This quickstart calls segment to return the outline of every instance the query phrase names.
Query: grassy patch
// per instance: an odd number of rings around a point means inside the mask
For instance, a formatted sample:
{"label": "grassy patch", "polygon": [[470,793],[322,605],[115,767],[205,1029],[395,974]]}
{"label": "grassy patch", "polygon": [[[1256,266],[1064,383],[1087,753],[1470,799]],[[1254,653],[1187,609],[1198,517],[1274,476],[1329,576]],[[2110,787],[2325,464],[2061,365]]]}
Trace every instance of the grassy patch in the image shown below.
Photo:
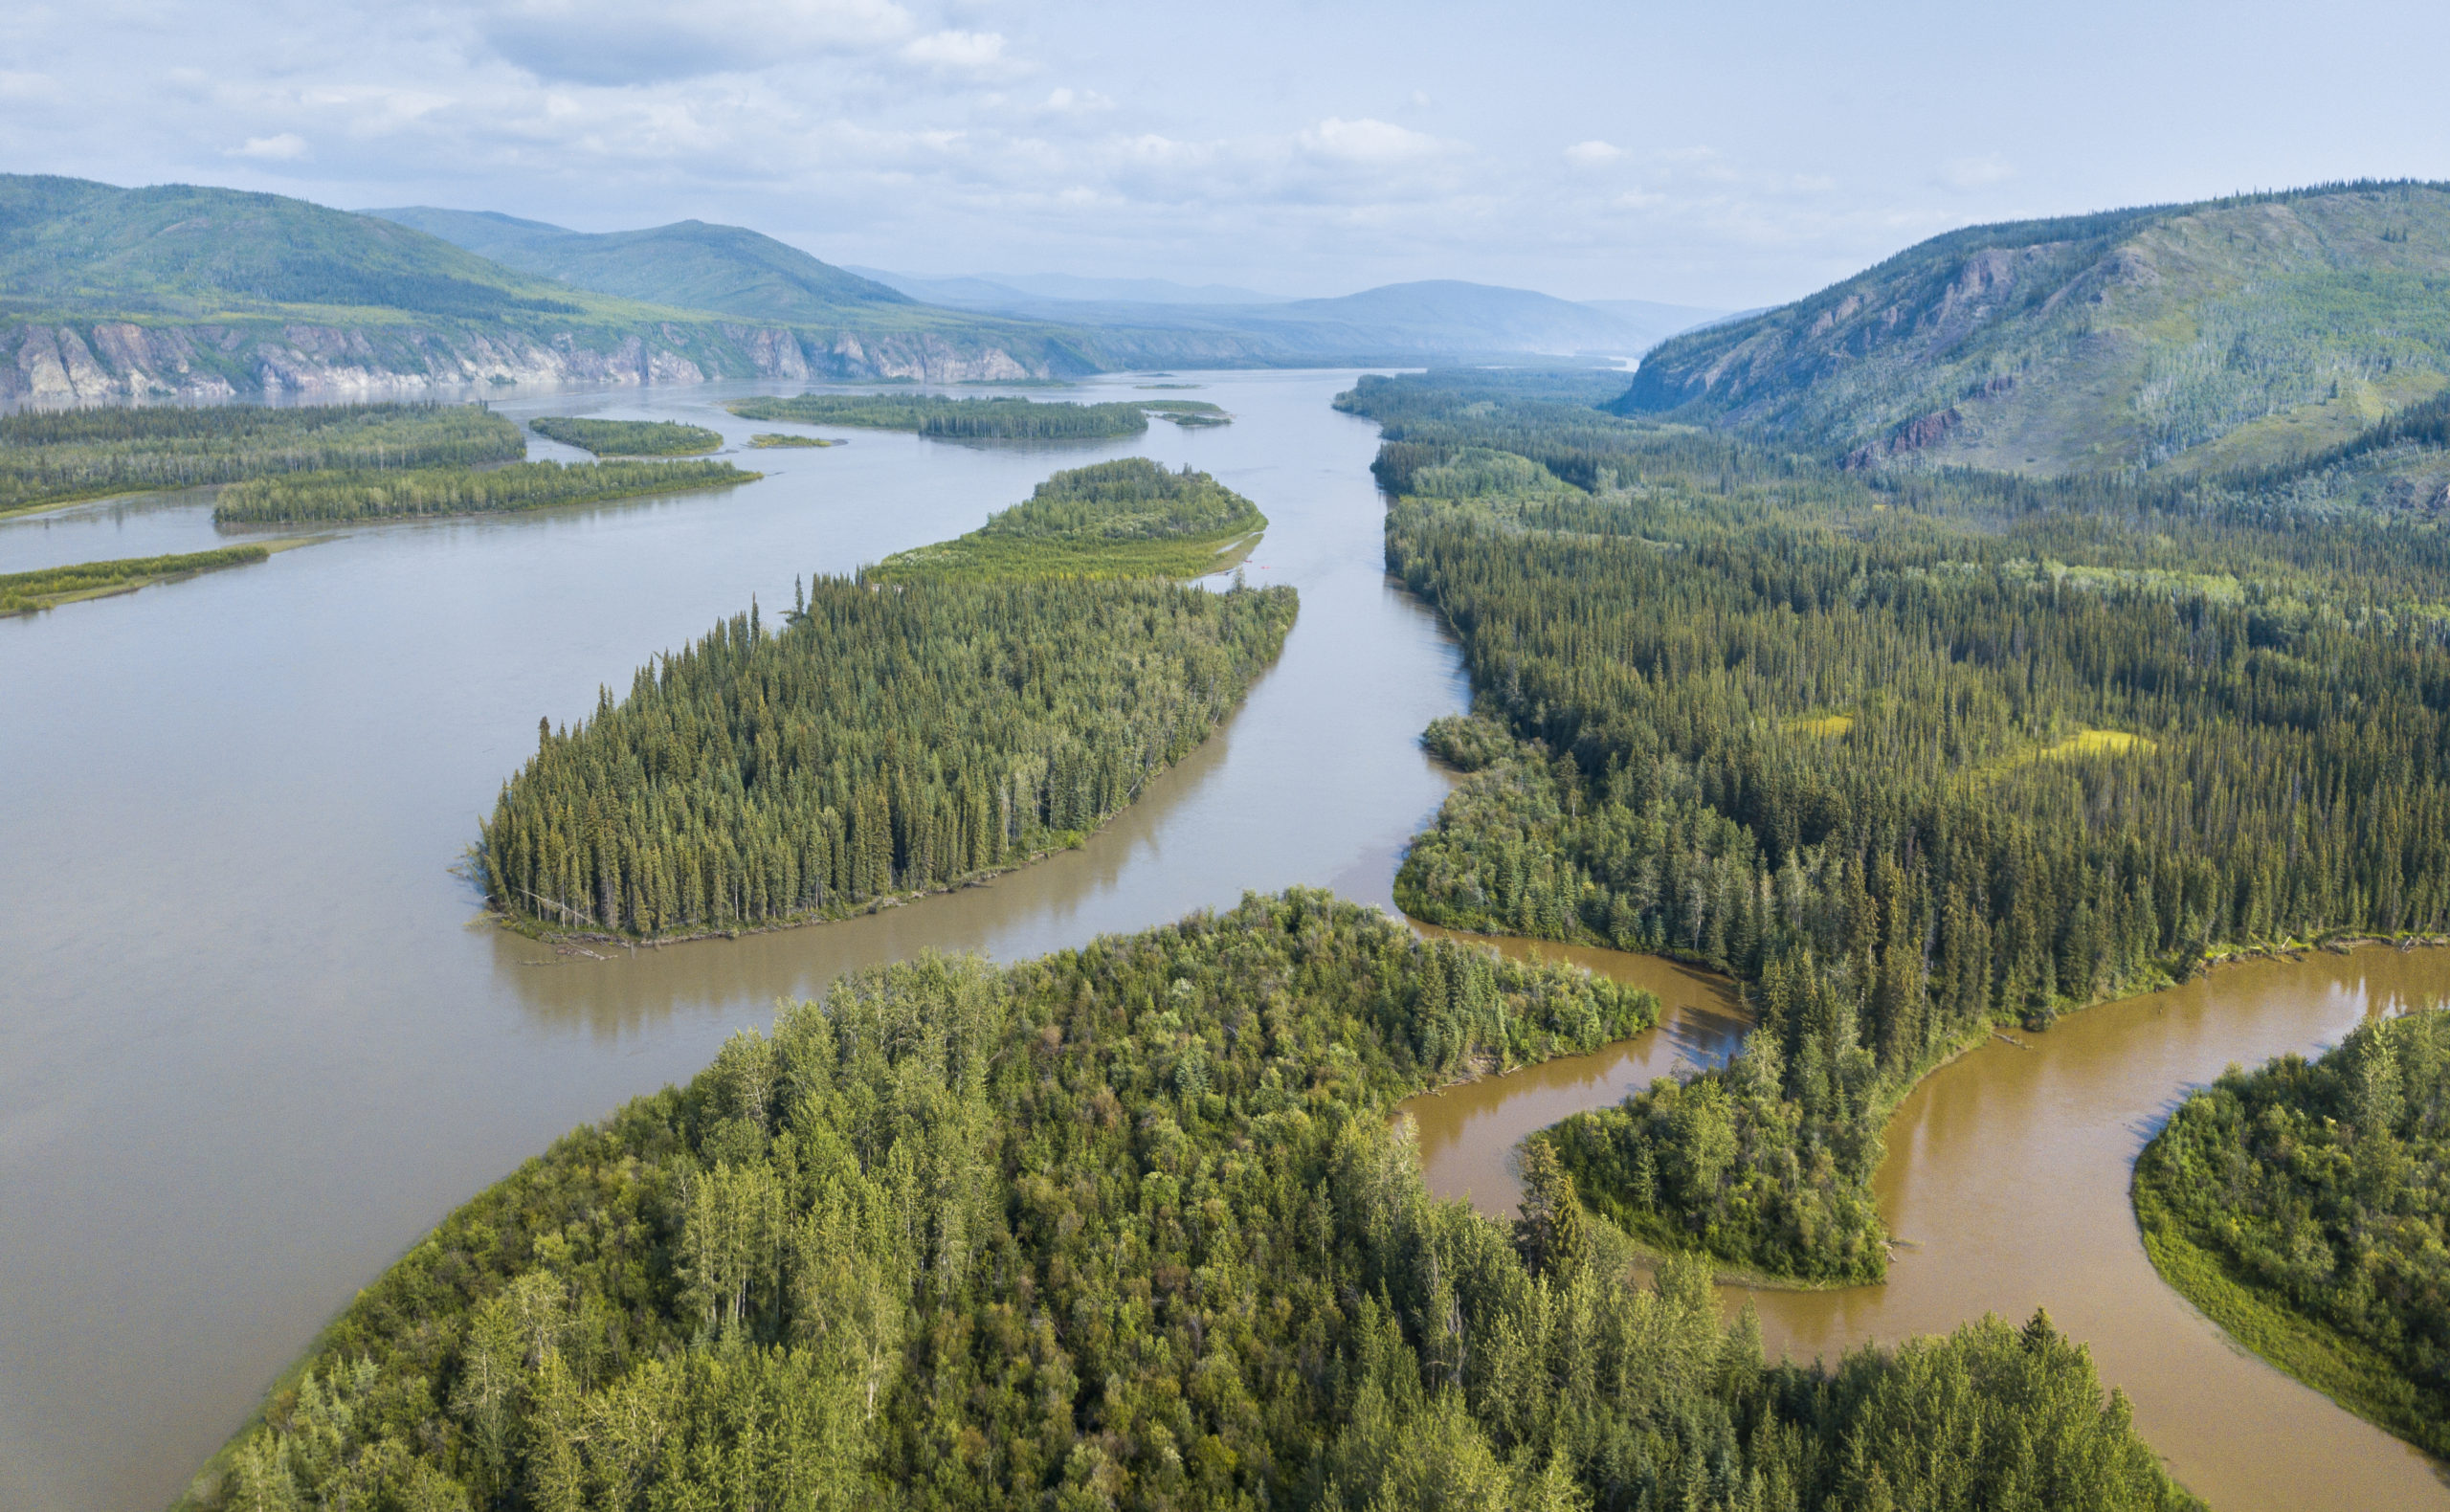
{"label": "grassy patch", "polygon": [[1826,716],[1798,718],[1787,722],[1787,728],[1800,733],[1833,739],[1843,737],[1851,730],[1855,717],[1847,714],[1835,714]]}
{"label": "grassy patch", "polygon": [[2290,1309],[2266,1293],[2233,1278],[2216,1254],[2194,1241],[2148,1186],[2141,1162],[2131,1193],[2147,1252],[2162,1279],[2244,1348],[2358,1415],[2436,1455],[2450,1455],[2450,1425],[2433,1419],[2409,1382],[2378,1352]]}

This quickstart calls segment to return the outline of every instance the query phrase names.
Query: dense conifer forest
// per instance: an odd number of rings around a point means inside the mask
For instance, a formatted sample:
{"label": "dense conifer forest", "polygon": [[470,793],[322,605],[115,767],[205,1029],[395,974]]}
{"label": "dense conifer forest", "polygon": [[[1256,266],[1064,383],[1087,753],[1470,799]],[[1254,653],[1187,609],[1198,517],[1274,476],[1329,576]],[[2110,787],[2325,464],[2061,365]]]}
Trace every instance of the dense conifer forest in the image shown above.
{"label": "dense conifer forest", "polygon": [[1273,659],[1296,612],[1290,589],[1211,593],[1148,581],[919,581],[886,587],[821,577],[781,628],[741,614],[689,649],[640,670],[629,696],[572,731],[544,731],[538,754],[506,788],[481,836],[490,896],[508,914],[551,927],[641,937],[723,931],[843,916],[894,895],[938,889],[1074,843],[1137,797],[1147,780],[1195,747],[1237,703],[1252,678]]}
{"label": "dense conifer forest", "polygon": [[727,406],[733,414],[754,420],[908,431],[945,439],[1065,439],[1113,437],[1142,434],[1147,428],[1146,406],[1129,403],[1082,404],[1040,401],[1015,396],[954,398],[941,394],[808,394],[787,398],[768,397],[736,401]]}
{"label": "dense conifer forest", "polygon": [[2438,1456],[2450,1456],[2450,1010],[2438,1006],[2363,1025],[2318,1061],[2288,1056],[2251,1073],[2237,1069],[2181,1104],[2137,1163],[2133,1191],[2148,1248],[2164,1278],[2241,1342],[2359,1412]]}
{"label": "dense conifer forest", "polygon": [[719,932],[843,917],[898,895],[941,889],[1079,842],[1213,732],[1281,648],[1298,609],[1293,589],[1236,588],[1219,595],[1147,579],[1208,571],[1221,544],[1264,527],[1256,506],[1205,475],[1128,458],[1057,474],[972,536],[897,557],[857,579],[818,577],[772,634],[751,609],[679,655],[639,671],[629,697],[574,731],[540,731],[540,752],[506,787],[481,838],[491,900],[508,915],[546,927],[644,938]]}
{"label": "dense conifer forest", "polygon": [[540,435],[601,456],[677,456],[715,452],[722,444],[722,435],[708,428],[671,421],[633,421],[550,416],[528,420],[528,427]]}
{"label": "dense conifer forest", "polygon": [[117,592],[198,572],[262,562],[272,554],[265,545],[250,545],[197,552],[96,562],[0,575],[0,615],[30,613],[66,602]]}
{"label": "dense conifer forest", "polygon": [[1253,542],[1268,522],[1251,501],[1187,465],[1177,474],[1145,458],[1125,458],[1054,474],[1029,499],[992,516],[983,527],[958,539],[896,554],[868,571],[871,582],[919,577],[967,579],[1062,575],[1197,578],[1230,565],[1230,548]]}
{"label": "dense conifer forest", "polygon": [[2226,951],[2307,942],[2330,932],[2435,935],[2450,924],[2450,651],[2444,637],[2445,539],[2430,523],[2384,513],[2293,508],[2284,497],[2216,483],[2148,492],[2098,479],[2046,485],[1971,474],[1867,478],[1732,437],[1617,419],[1574,406],[1433,382],[1367,380],[1346,403],[1384,422],[1389,564],[1462,635],[1484,727],[1440,738],[1479,767],[1411,852],[1396,884],[1402,906],[1432,923],[1677,953],[1750,982],[1761,1023],[1736,1066],[1561,1129],[1555,1148],[1595,1204],[1651,1240],[1692,1244],[1730,1263],[1822,1280],[1882,1275],[1884,1235],[1867,1194],[1885,1110],[1918,1076],[2000,1021],[2042,1028],[2060,1011],[2182,978]]}
{"label": "dense conifer forest", "polygon": [[0,416],[0,515],[114,493],[204,485],[303,471],[379,470],[515,461],[525,454],[519,425],[478,406],[367,404],[287,408],[138,406],[24,412]]}
{"label": "dense conifer forest", "polygon": [[455,1214],[360,1297],[192,1489],[190,1507],[272,1512],[312,1507],[510,1508],[1438,1508],[1548,1512],[1933,1506],[2104,1509],[2188,1507],[2077,1346],[2038,1315],[1815,1367],[1765,1367],[1752,1319],[1724,1323],[1700,1266],[1670,1263],[1650,1289],[1629,1283],[1624,1240],[1578,1220],[1570,1180],[1549,1169],[1512,1228],[1428,1197],[1393,1102],[1472,1062],[1513,1063],[1594,1045],[1652,1021],[1657,1001],[1578,972],[1422,940],[1375,912],[1300,891],[1001,969],[936,957],[864,972],[727,1044],[708,1071],[575,1133]]}
{"label": "dense conifer forest", "polygon": [[757,480],[763,475],[716,461],[646,462],[617,461],[568,465],[547,460],[479,470],[457,466],[383,472],[359,470],[294,474],[234,484],[222,491],[212,515],[216,523],[332,523],[523,511],[732,485]]}

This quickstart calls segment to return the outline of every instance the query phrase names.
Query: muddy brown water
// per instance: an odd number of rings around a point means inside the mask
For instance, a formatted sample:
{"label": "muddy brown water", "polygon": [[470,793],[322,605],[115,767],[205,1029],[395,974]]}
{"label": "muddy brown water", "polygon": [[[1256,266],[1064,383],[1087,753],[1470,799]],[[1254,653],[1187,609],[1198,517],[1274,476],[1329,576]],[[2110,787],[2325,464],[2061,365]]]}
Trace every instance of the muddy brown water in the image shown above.
{"label": "muddy brown water", "polygon": [[[2364,1018],[2450,993],[2450,950],[2374,949],[2228,967],[2188,986],[2072,1014],[2048,1033],[1991,1041],[1925,1079],[1895,1112],[1875,1190],[1898,1247],[1885,1284],[1827,1292],[1722,1287],[1728,1308],[1753,1303],[1771,1354],[1831,1360],[1866,1343],[1944,1331],[1991,1312],[2020,1322],[2038,1307],[2091,1348],[2104,1379],[2133,1398],[2137,1427],[2184,1483],[2218,1509],[2450,1509],[2444,1468],[2246,1353],[2161,1281],[2145,1254],[2127,1195],[2132,1162],[2178,1101],[2233,1063],[2254,1064],[2283,1053],[2319,1054]],[[1617,1047],[1410,1101],[1431,1190],[1505,1215],[1520,1197],[1509,1159],[1521,1136],[1576,1111],[1619,1101],[1628,1059],[1651,1068],[1725,1055],[1712,1000],[1692,998],[1700,1011]],[[1593,950],[1584,963],[1656,989],[1665,964]]]}

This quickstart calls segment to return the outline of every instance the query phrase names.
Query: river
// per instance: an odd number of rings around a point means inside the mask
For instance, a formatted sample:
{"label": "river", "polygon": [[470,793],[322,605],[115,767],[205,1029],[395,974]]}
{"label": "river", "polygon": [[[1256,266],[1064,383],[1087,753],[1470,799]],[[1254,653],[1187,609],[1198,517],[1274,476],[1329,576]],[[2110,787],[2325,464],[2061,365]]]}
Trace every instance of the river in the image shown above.
{"label": "river", "polygon": [[[1330,410],[1350,373],[1177,375],[1236,414],[1234,425],[1053,449],[947,445],[887,433],[853,433],[849,447],[742,454],[767,479],[736,490],[531,515],[368,527],[252,566],[0,625],[0,1506],[11,1512],[115,1512],[166,1504],[330,1316],[449,1210],[572,1126],[703,1066],[724,1036],[850,968],[935,947],[1014,960],[1300,882],[1387,904],[1396,855],[1448,789],[1415,745],[1423,724],[1467,701],[1458,656],[1437,622],[1384,576],[1373,425]],[[478,922],[479,896],[453,869],[501,782],[532,749],[537,718],[579,719],[653,653],[680,646],[758,595],[768,611],[788,605],[795,573],[836,571],[970,529],[1057,468],[1125,454],[1209,469],[1271,517],[1248,576],[1298,587],[1303,610],[1281,658],[1224,729],[1085,846],[993,882],[843,923],[591,959],[558,954]],[[0,524],[0,570],[224,545],[202,493],[97,505]],[[757,429],[718,408],[748,388],[713,387],[498,400],[504,411],[685,419],[741,440]],[[1063,397],[1132,398],[1130,379]]]}
{"label": "river", "polygon": [[[1447,789],[1414,736],[1467,698],[1452,643],[1383,573],[1372,426],[1327,408],[1348,373],[1184,375],[1237,416],[1232,427],[1060,448],[962,447],[863,432],[847,448],[743,454],[769,477],[739,490],[514,517],[356,528],[266,563],[0,625],[0,1506],[14,1512],[107,1512],[166,1503],[335,1310],[445,1212],[573,1124],[702,1066],[724,1036],[849,968],[934,947],[1015,959],[1301,881],[1386,905],[1397,855]],[[1272,517],[1249,576],[1299,587],[1303,609],[1281,657],[1225,728],[1084,847],[979,887],[839,924],[648,950],[564,956],[486,925],[456,862],[501,782],[531,749],[536,718],[578,719],[653,652],[679,646],[755,595],[779,608],[796,573],[837,570],[970,528],[1058,467],[1125,454],[1210,469]],[[2074,1015],[2019,1048],[1993,1041],[1928,1079],[1897,1112],[1878,1195],[1903,1248],[1883,1288],[1753,1294],[1771,1350],[1808,1357],[2044,1305],[2134,1397],[2141,1430],[2216,1507],[2450,1507],[2450,1493],[2423,1458],[2232,1347],[2149,1271],[2125,1201],[2127,1165],[2176,1099],[2230,1063],[2322,1047],[2389,1002],[2450,989],[2450,951],[2235,967],[2190,987]],[[1515,1200],[1509,1151],[1524,1134],[1672,1071],[1723,1059],[1744,1025],[1726,983],[1652,958],[1507,943],[1618,974],[1661,994],[1663,1026],[1633,1042],[1410,1101],[1432,1188],[1503,1212]],[[0,570],[221,545],[201,492],[0,523]],[[517,397],[505,411],[680,419],[747,435],[718,404],[749,387]],[[1112,379],[1078,397],[1130,397],[1132,379]]]}
{"label": "river", "polygon": [[[2450,1508],[2443,1467],[2244,1352],[2159,1279],[2144,1251],[2127,1196],[2132,1161],[2184,1094],[2235,1063],[2254,1064],[2286,1052],[2318,1054],[2369,1015],[2450,993],[2450,951],[2369,948],[2345,958],[2319,952],[2304,963],[2258,962],[2224,967],[2187,986],[2063,1016],[2050,1033],[1992,1040],[1925,1079],[1894,1113],[1875,1191],[1898,1247],[1884,1285],[1828,1291],[1721,1289],[1730,1311],[1748,1301],[1758,1309],[1769,1353],[1830,1360],[1861,1344],[1944,1331],[1991,1311],[2021,1323],[2038,1306],[2091,1349],[2105,1378],[2133,1398],[2137,1427],[2182,1482],[2222,1512]],[[1670,1012],[1658,1032],[1604,1050],[1410,1101],[1431,1190],[1506,1215],[1521,1193],[1503,1155],[1524,1135],[1581,1109],[1615,1102],[1637,1082],[1622,1067],[1663,1070],[1723,1058],[1729,1043],[1726,999],[1710,997],[1711,979],[1645,958],[1585,949],[1582,963],[1660,992]]]}

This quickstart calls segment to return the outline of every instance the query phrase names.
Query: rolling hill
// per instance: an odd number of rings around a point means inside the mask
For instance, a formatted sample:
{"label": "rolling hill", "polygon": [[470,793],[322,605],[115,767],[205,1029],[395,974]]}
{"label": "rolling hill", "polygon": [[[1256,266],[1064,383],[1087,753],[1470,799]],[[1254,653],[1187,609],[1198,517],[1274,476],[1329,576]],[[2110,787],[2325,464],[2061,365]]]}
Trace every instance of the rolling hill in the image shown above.
{"label": "rolling hill", "polygon": [[1961,464],[2038,474],[2267,466],[2345,441],[2377,419],[2450,386],[2450,185],[2361,183],[2199,203],[1971,228],[1930,239],[1802,301],[1673,338],[1650,355],[1615,409],[1747,428],[1847,457],[1853,465]]}
{"label": "rolling hill", "polygon": [[[690,224],[585,242],[561,260],[588,272],[585,281],[523,270],[403,223],[274,195],[189,186],[123,189],[72,178],[0,175],[0,400],[76,401],[156,395],[212,398],[262,393],[338,395],[528,383],[677,383],[729,377],[961,380],[1041,378],[1102,367],[1075,331],[923,305],[748,232]],[[504,245],[555,229],[492,217]]]}
{"label": "rolling hill", "polygon": [[692,220],[638,231],[592,234],[497,213],[415,207],[368,211],[364,213],[414,228],[526,275],[609,295],[755,320],[802,324],[838,321],[853,315],[874,318],[881,307],[915,307],[916,301],[899,290],[847,272],[753,230]]}

